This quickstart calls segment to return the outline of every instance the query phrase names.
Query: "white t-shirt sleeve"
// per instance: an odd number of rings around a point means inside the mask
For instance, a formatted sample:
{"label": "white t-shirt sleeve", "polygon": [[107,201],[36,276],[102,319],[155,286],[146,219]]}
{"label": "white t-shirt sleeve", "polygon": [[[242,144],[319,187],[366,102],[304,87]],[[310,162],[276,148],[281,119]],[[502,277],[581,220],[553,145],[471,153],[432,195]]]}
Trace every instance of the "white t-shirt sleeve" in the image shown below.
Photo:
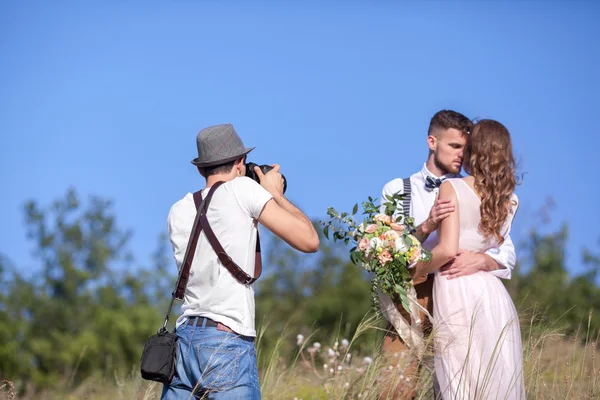
{"label": "white t-shirt sleeve", "polygon": [[240,206],[245,213],[257,221],[265,205],[272,197],[270,193],[254,180],[248,177],[239,177],[234,179],[235,183],[233,186],[235,196]]}
{"label": "white t-shirt sleeve", "polygon": [[[173,252],[177,267],[179,270],[181,268],[187,247],[187,243],[189,239],[193,222],[196,214],[190,214],[186,212],[183,202],[177,202],[171,209],[168,215],[167,221],[169,237],[172,246]],[[191,209],[195,212],[194,208]]]}

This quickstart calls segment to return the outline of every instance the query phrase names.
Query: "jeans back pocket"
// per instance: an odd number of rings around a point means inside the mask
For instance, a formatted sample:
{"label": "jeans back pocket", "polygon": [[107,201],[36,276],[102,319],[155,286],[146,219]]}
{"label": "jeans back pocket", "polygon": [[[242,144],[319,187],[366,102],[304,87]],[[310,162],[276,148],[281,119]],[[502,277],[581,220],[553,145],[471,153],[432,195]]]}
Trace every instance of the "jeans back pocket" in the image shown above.
{"label": "jeans back pocket", "polygon": [[201,385],[203,389],[210,391],[217,391],[226,390],[234,386],[238,379],[238,372],[241,355],[246,350],[224,340],[219,346],[214,343],[197,345],[198,358],[201,377]]}

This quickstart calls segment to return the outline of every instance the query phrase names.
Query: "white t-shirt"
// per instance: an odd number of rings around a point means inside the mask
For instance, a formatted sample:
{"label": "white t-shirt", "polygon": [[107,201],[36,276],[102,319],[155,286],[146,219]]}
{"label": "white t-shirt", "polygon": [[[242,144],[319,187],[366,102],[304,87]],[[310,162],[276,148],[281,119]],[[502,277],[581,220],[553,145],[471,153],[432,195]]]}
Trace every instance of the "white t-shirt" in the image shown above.
{"label": "white t-shirt", "polygon": [[[177,327],[183,323],[191,316],[203,316],[224,324],[239,334],[256,337],[254,292],[252,286],[239,283],[221,263],[205,235],[201,231],[192,265],[182,307],[183,312],[176,322]],[[271,194],[255,181],[247,177],[238,177],[221,185],[214,194],[207,212],[207,218],[217,238],[229,256],[250,276],[254,276],[257,230],[258,219],[266,203],[272,198]],[[178,270],[182,267],[184,257],[196,213],[196,209],[192,192],[188,194],[172,206],[168,216],[168,230]],[[203,190],[203,197],[207,196],[209,188]]]}

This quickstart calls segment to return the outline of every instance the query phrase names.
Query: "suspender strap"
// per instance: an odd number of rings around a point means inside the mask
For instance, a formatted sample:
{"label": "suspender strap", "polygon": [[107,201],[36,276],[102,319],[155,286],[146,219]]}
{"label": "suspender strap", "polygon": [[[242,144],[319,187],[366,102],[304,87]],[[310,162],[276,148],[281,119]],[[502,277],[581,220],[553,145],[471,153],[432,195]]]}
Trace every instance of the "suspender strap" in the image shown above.
{"label": "suspender strap", "polygon": [[200,222],[201,215],[203,214],[208,207],[215,189],[224,182],[219,182],[214,185],[206,199],[202,200],[201,192],[194,193],[194,200],[197,208],[197,212],[192,231],[188,244],[179,280],[176,289],[174,293],[174,297],[180,300],[183,300],[186,287],[189,280],[189,276],[192,263],[197,246],[198,239],[203,228]]}
{"label": "suspender strap", "polygon": [[404,189],[403,193],[405,196],[403,199],[402,203],[403,213],[405,217],[409,217],[410,215],[411,193],[411,185],[410,178],[404,178],[403,181],[403,189]]}
{"label": "suspender strap", "polygon": [[[260,257],[260,241],[257,232],[257,242],[256,253],[257,253],[255,265],[254,277],[252,277],[242,270],[238,265],[226,252],[214,233],[210,225],[206,216],[206,211],[208,207],[208,200],[200,217],[200,224],[208,241],[209,241],[219,260],[223,265],[232,275],[236,280],[242,284],[252,284],[259,278],[262,272],[262,263]],[[218,186],[216,184],[207,196],[210,198]]]}
{"label": "suspender strap", "polygon": [[[214,188],[206,199],[199,201],[202,197],[197,194],[201,192],[194,193],[194,200],[197,210],[196,215],[188,243],[184,257],[183,264],[180,270],[176,284],[175,289],[172,293],[172,298],[170,302],[163,326],[161,330],[165,332],[172,309],[175,300],[183,300],[187,283],[188,283],[191,266],[195,253],[199,236],[202,229],[200,222],[201,215],[208,206],[211,200]],[[222,182],[215,184],[215,188],[219,186]]]}

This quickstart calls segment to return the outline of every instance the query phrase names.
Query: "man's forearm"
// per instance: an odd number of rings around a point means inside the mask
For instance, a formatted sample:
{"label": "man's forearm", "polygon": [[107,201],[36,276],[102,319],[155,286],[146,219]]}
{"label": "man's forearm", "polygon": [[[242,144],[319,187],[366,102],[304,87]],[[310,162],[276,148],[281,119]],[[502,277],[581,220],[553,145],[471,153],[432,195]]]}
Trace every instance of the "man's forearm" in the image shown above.
{"label": "man's forearm", "polygon": [[306,223],[312,226],[312,221],[310,221],[304,213],[295,206],[286,198],[282,195],[274,197],[274,199],[278,205],[291,214],[296,217],[300,219]]}
{"label": "man's forearm", "polygon": [[421,243],[424,243],[427,239],[433,230],[430,230],[430,225],[427,219],[426,221],[421,224],[417,226],[413,234]]}

